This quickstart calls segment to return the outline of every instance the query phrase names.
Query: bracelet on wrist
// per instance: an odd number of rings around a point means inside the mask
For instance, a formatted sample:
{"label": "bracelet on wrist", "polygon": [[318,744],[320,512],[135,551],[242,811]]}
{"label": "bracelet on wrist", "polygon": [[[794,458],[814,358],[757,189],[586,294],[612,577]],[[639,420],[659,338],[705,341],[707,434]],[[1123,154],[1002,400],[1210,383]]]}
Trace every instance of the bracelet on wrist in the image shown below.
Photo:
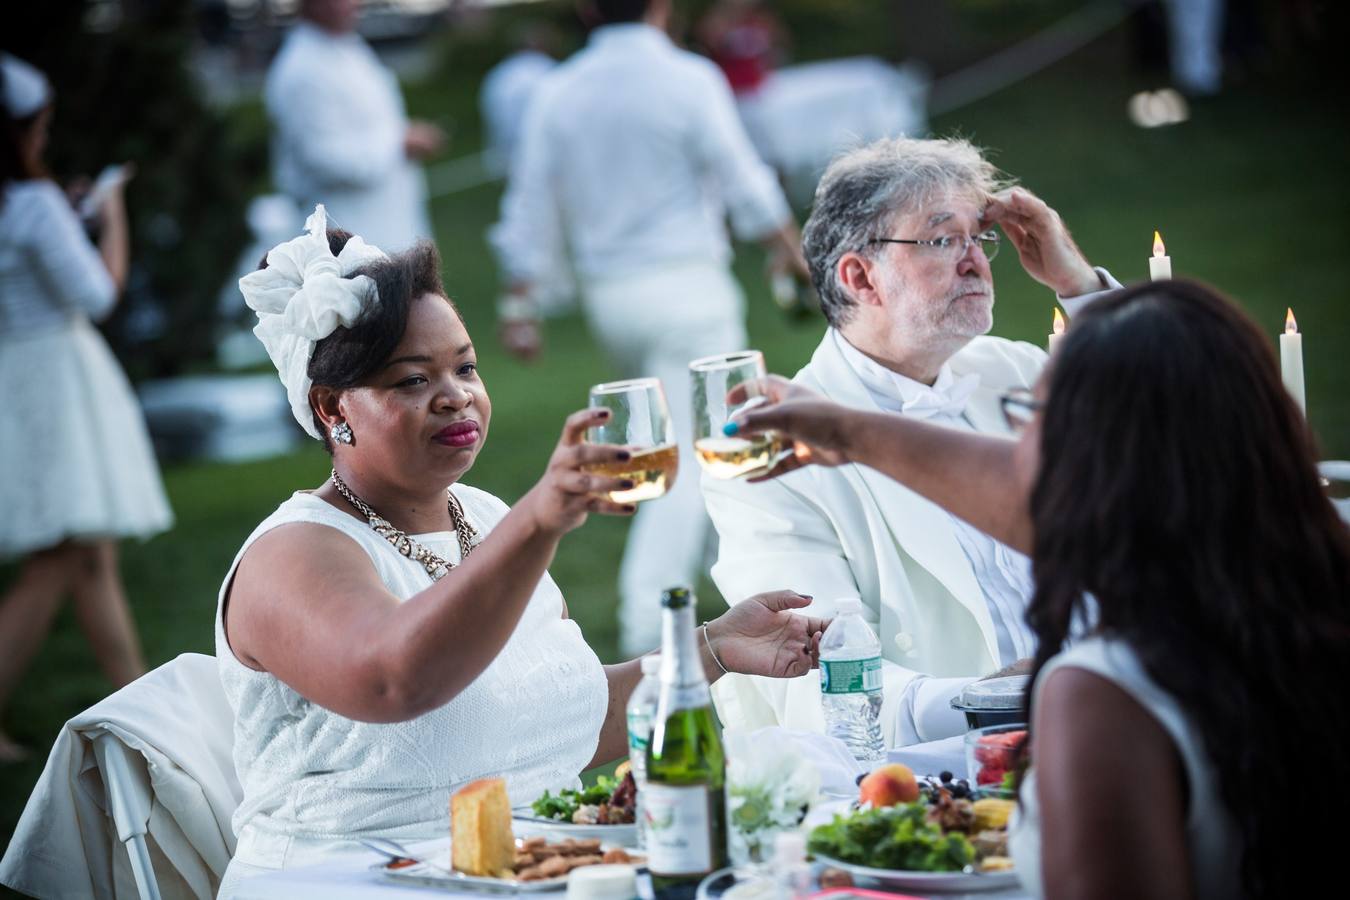
{"label": "bracelet on wrist", "polygon": [[723,674],[730,674],[729,671],[716,654],[712,646],[708,632],[708,622],[704,621],[701,626],[705,643],[713,660]]}

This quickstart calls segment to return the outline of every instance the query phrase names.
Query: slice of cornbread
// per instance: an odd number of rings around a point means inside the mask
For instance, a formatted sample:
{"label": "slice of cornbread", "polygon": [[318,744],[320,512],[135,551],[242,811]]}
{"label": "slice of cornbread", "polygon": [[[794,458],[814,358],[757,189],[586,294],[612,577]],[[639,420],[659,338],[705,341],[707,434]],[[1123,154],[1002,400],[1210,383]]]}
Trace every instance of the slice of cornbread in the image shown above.
{"label": "slice of cornbread", "polygon": [[507,877],[511,874],[515,858],[515,842],[511,826],[511,810],[504,780],[500,778],[488,778],[471,782],[451,796],[450,804],[451,838],[451,864],[453,869],[472,875]]}

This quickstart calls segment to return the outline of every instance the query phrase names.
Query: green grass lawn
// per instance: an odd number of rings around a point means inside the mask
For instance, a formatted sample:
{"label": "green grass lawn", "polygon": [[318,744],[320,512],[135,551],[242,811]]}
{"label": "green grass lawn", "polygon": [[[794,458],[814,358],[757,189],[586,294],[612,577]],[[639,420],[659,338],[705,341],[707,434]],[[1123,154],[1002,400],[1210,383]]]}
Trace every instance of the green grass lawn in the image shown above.
{"label": "green grass lawn", "polygon": [[[933,123],[937,134],[959,132],[996,152],[996,161],[1060,211],[1087,255],[1126,282],[1146,277],[1153,229],[1163,231],[1177,275],[1204,279],[1236,297],[1276,338],[1287,305],[1294,307],[1305,337],[1309,415],[1329,457],[1350,458],[1350,368],[1339,354],[1350,349],[1350,306],[1347,302],[1349,228],[1345,220],[1347,139],[1346,127],[1312,79],[1287,74],[1198,105],[1191,123],[1147,132],[1128,125],[1124,108],[1131,92],[1147,85],[1128,75],[1122,40],[1111,37],[1017,86]],[[551,325],[544,360],[529,369],[507,359],[493,342],[496,276],[483,235],[495,217],[500,188],[490,185],[437,201],[433,211],[448,287],[467,317],[495,409],[490,440],[469,480],[511,502],[522,494],[541,471],[566,413],[585,405],[587,386],[612,374],[576,316]],[[178,523],[174,531],[145,544],[125,546],[123,574],[152,666],[185,651],[212,652],[212,622],[218,584],[242,540],[291,490],[316,486],[327,476],[327,458],[317,446],[283,458],[244,465],[178,465],[164,471]],[[63,721],[108,690],[65,612],[4,716],[4,727],[19,739],[45,752]],[[616,658],[615,579],[626,523],[597,517],[565,540],[551,570],[593,646],[604,660]],[[736,267],[750,298],[750,334],[773,370],[790,374],[806,361],[823,328],[819,321],[790,326],[769,303],[758,249],[740,247]],[[998,294],[996,334],[1044,343],[1054,298],[1022,273],[1011,250],[994,262]],[[448,77],[410,92],[414,112],[444,116],[447,106],[461,127],[456,154],[474,149],[476,71],[458,71],[452,58]],[[42,763],[0,768],[0,829],[6,843]],[[700,597],[710,612],[721,604],[706,579]],[[0,585],[12,579],[13,568],[0,569]]]}

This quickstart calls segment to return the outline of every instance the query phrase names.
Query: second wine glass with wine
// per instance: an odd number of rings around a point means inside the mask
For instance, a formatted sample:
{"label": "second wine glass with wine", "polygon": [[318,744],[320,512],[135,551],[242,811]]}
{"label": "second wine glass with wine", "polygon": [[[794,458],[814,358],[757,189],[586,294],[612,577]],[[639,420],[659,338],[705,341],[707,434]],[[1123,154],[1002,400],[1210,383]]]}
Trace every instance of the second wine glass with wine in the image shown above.
{"label": "second wine glass with wine", "polygon": [[776,434],[769,433],[747,436],[725,436],[723,427],[737,411],[765,402],[765,397],[755,392],[743,403],[737,405],[727,404],[727,394],[735,385],[765,377],[764,357],[759,351],[748,350],[697,359],[689,364],[693,387],[694,405],[694,447],[700,464],[713,478],[730,479],[762,474],[773,466],[782,451],[782,442]]}
{"label": "second wine glass with wine", "polygon": [[586,466],[587,471],[615,478],[627,478],[635,484],[631,489],[609,492],[606,498],[617,503],[634,503],[662,497],[674,483],[678,472],[678,449],[665,395],[658,378],[638,378],[595,385],[589,391],[589,407],[610,409],[610,417],[602,424],[588,429],[586,439],[590,443],[621,445],[630,451],[631,459]]}

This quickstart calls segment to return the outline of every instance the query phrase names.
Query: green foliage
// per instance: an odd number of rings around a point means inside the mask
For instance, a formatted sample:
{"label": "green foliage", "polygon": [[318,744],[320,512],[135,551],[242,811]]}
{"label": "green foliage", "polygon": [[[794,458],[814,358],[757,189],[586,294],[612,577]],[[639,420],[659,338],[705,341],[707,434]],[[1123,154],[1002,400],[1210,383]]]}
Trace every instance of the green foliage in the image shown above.
{"label": "green foliage", "polygon": [[927,804],[917,802],[854,812],[846,815],[836,815],[831,822],[814,828],[808,839],[808,850],[813,854],[826,856],[839,861],[880,869],[919,871],[959,871],[974,860],[974,850],[966,836],[959,833],[944,834],[938,826],[926,820]]}
{"label": "green foliage", "polygon": [[[194,36],[193,3],[124,4],[127,15],[112,31],[90,31],[85,23],[92,4],[84,0],[51,0],[43,4],[28,4],[3,41],[49,74],[56,92],[56,111],[47,159],[58,180],[79,174],[94,175],[109,162],[132,161],[138,170],[127,191],[132,232],[133,268],[126,298],[106,331],[132,377],[174,373],[211,354],[217,336],[214,327],[217,296],[248,238],[243,209],[266,164],[265,135],[208,106],[188,64]],[[144,314],[147,303],[160,307],[165,317],[161,335],[147,344],[131,343],[126,318]]]}

